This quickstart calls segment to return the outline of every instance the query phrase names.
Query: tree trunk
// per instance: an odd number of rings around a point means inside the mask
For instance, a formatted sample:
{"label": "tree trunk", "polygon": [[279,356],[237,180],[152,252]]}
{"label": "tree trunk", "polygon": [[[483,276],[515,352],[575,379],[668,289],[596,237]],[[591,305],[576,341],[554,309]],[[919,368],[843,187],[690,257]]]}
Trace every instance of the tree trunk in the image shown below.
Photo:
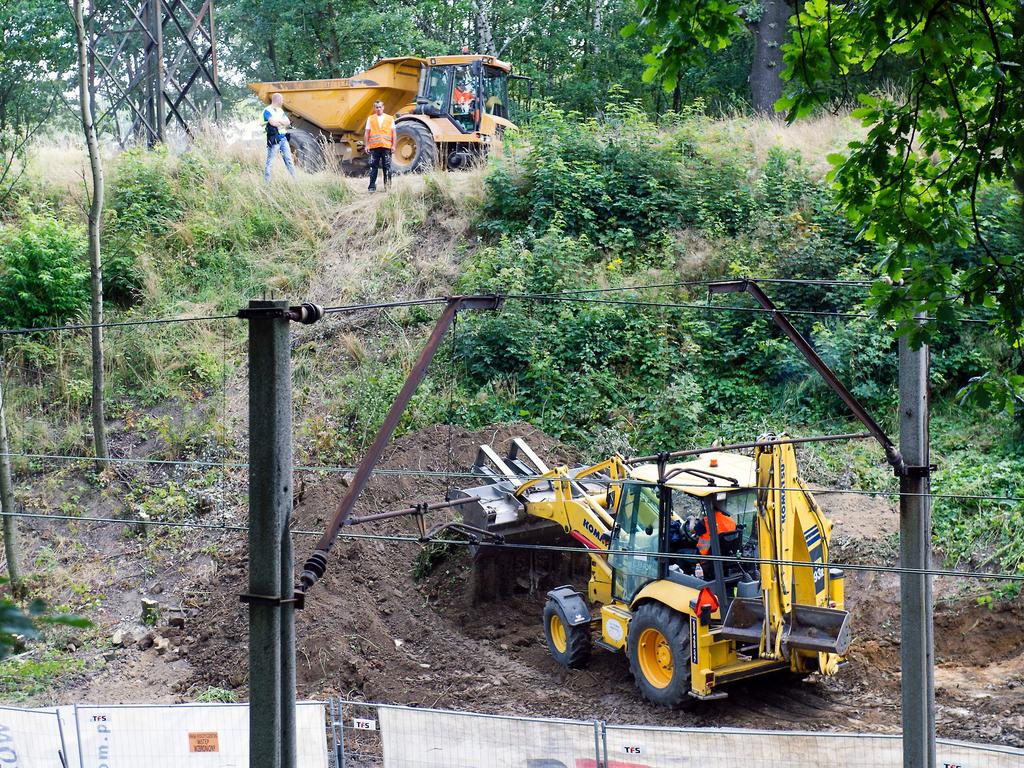
{"label": "tree trunk", "polygon": [[340,59],[341,61],[340,44],[338,36],[336,12],[332,1],[326,4],[325,12],[327,21],[328,37],[330,45],[329,49],[330,77],[341,77]]}
{"label": "tree trunk", "polygon": [[103,470],[108,454],[105,427],[104,404],[103,315],[103,297],[100,240],[104,186],[102,165],[91,105],[87,46],[84,22],[83,0],[74,0],[74,10],[78,49],[78,68],[81,121],[87,143],[92,181],[92,192],[88,214],[88,246],[91,274],[92,373],[92,418],[94,438],[94,447],[98,470]]}
{"label": "tree trunk", "polygon": [[474,4],[477,15],[477,27],[480,49],[478,53],[486,55],[497,56],[497,51],[494,42],[489,15],[490,5],[489,0],[474,0]]}
{"label": "tree trunk", "polygon": [[774,104],[781,97],[783,85],[781,75],[783,60],[782,44],[785,42],[788,18],[792,13],[792,7],[784,0],[763,0],[760,7],[764,13],[757,22],[748,25],[754,37],[754,49],[750,75],[753,108],[757,114],[774,114]]}
{"label": "tree trunk", "polygon": [[4,550],[7,561],[7,568],[12,594],[16,597],[23,597],[24,591],[20,564],[21,550],[17,529],[14,504],[10,454],[6,423],[3,372],[3,361],[0,357],[0,508],[3,514],[2,526],[4,541]]}

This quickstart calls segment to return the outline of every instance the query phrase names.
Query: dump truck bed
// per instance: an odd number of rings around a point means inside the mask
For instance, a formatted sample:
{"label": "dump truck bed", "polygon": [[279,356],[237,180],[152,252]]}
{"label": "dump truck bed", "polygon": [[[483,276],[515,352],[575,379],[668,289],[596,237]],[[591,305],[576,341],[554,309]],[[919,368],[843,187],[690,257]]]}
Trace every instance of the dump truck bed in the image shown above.
{"label": "dump truck bed", "polygon": [[419,87],[420,74],[426,61],[420,58],[407,57],[381,60],[370,69],[353,77],[321,80],[283,81],[253,83],[249,86],[265,104],[275,92],[282,93],[284,109],[324,130],[337,133],[362,132],[376,100],[384,101],[386,113],[393,114],[414,99]]}

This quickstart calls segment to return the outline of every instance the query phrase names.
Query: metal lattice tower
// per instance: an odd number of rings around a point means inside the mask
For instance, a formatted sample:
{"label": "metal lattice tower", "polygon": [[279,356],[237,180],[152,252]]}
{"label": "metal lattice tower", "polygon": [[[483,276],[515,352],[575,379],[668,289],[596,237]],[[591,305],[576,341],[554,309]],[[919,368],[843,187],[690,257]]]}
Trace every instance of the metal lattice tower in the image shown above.
{"label": "metal lattice tower", "polygon": [[132,140],[143,141],[149,146],[165,141],[170,131],[179,128],[191,135],[198,122],[221,117],[221,92],[219,87],[213,0],[116,0],[98,9],[94,0],[90,23],[90,62],[97,122],[106,125],[123,145]]}

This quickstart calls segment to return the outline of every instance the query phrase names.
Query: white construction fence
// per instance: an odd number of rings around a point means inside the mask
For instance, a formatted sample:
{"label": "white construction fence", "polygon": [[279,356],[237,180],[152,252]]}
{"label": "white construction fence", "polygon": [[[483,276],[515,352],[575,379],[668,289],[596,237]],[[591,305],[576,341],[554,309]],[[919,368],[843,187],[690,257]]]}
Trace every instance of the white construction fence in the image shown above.
{"label": "white construction fence", "polygon": [[[332,700],[329,704],[337,764],[342,768],[732,768],[819,768],[825,764],[849,768],[902,768],[902,741],[899,735],[869,735],[849,733],[766,731],[736,729],[639,727],[610,725],[600,720],[580,721],[499,716]],[[937,745],[937,768],[1024,768],[1024,750],[940,739]]]}
{"label": "white construction fence", "polygon": [[[245,768],[249,762],[249,704],[184,704],[180,705],[119,705],[62,707],[54,709],[29,710],[0,706],[0,765],[21,768]],[[301,702],[297,708],[297,747],[299,768],[329,768],[329,757],[324,703],[320,702]]]}
{"label": "white construction fence", "polygon": [[[587,721],[503,716],[347,701],[329,700],[298,704],[298,768],[675,768],[819,768],[823,765],[840,765],[846,768],[902,768],[902,744],[899,735],[619,726],[596,720]],[[248,764],[248,704],[82,706],[35,710],[0,706],[0,768],[246,768]],[[1024,749],[939,739],[937,768],[1024,768]]]}

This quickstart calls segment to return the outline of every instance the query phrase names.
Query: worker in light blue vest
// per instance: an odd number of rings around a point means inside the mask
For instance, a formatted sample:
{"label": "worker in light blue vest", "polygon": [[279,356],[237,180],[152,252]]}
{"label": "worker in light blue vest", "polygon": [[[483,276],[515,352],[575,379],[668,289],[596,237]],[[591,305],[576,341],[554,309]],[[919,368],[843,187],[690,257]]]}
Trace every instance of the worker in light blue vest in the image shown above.
{"label": "worker in light blue vest", "polygon": [[295,172],[289,145],[287,130],[290,126],[290,120],[282,108],[283,96],[279,93],[274,93],[271,98],[271,102],[263,111],[263,123],[266,134],[266,143],[267,149],[264,176],[265,181],[269,183],[271,176],[271,168],[275,150],[279,150],[288,171],[294,178]]}

